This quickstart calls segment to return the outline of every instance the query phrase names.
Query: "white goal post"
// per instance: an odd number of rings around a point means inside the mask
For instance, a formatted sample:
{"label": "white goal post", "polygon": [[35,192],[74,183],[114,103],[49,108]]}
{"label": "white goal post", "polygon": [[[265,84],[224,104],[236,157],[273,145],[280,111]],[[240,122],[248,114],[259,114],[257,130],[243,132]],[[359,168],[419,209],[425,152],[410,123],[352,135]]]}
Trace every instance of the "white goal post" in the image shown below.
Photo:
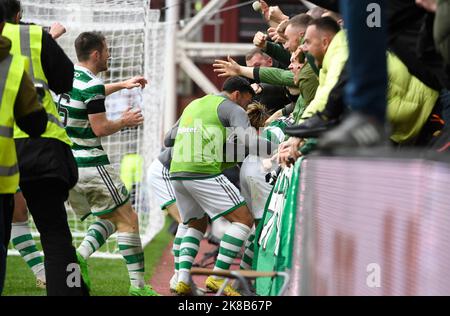
{"label": "white goal post", "polygon": [[[107,116],[116,119],[128,105],[141,108],[145,119],[144,125],[137,128],[125,129],[116,134],[102,139],[103,144],[108,153],[111,163],[119,170],[125,166],[122,161],[128,159],[127,166],[132,167],[135,182],[132,197],[133,206],[139,215],[141,236],[143,246],[149,243],[164,225],[164,214],[153,200],[145,177],[146,171],[159,152],[163,136],[166,62],[166,40],[167,24],[159,22],[160,10],[150,10],[150,0],[21,0],[24,22],[30,22],[47,27],[56,22],[63,24],[68,31],[56,41],[75,64],[76,60],[74,45],[75,38],[83,31],[101,31],[106,37],[111,55],[109,70],[101,75],[106,84],[121,81],[137,75],[144,75],[150,84],[143,90],[139,88],[121,91],[113,94],[106,99]],[[92,215],[83,222],[68,208],[68,218],[74,240],[75,247],[79,244],[93,221]],[[114,234],[107,243],[93,256],[112,258],[119,257]],[[37,230],[32,222],[32,231],[36,241],[40,243]],[[10,248],[10,254],[19,254]]]}

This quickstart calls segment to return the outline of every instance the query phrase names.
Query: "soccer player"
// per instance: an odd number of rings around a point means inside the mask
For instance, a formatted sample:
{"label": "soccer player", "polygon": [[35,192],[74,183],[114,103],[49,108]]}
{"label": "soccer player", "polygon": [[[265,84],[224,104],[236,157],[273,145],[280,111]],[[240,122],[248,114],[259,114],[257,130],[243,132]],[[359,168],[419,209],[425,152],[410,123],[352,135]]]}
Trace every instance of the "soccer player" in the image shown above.
{"label": "soccer player", "polygon": [[[180,119],[173,129],[171,135],[175,137],[172,162],[170,168],[170,174],[182,220],[189,227],[182,240],[180,248],[180,268],[176,292],[181,295],[192,295],[190,270],[197,254],[200,242],[206,230],[205,219],[207,214],[213,221],[222,216],[231,222],[221,241],[219,253],[214,270],[228,270],[248,237],[253,223],[253,218],[240,192],[222,173],[225,169],[236,163],[235,159],[229,163],[224,159],[223,148],[227,148],[227,128],[231,128],[231,139],[237,139],[229,144],[245,147],[260,155],[270,155],[276,147],[269,142],[259,138],[251,127],[245,108],[252,100],[254,92],[249,82],[241,77],[231,77],[225,81],[221,95],[209,95],[191,102],[185,109]],[[211,275],[206,281],[207,288],[217,292],[225,280]],[[228,284],[223,291],[228,296],[241,295]],[[226,155],[231,154],[226,149]]]}
{"label": "soccer player", "polygon": [[181,221],[176,201],[175,193],[169,177],[169,168],[170,168],[172,148],[165,148],[163,147],[158,157],[151,164],[147,172],[147,182],[150,186],[157,202],[160,206],[162,210],[166,210],[172,217],[178,221],[178,225],[177,230],[173,244],[172,251],[174,258],[174,274],[170,280],[169,285],[171,292],[175,292],[178,278],[179,268],[179,253],[181,241],[189,226],[183,224]]}
{"label": "soccer player", "polygon": [[[245,200],[249,209],[255,220],[255,228],[257,227],[264,214],[265,205],[272,190],[273,186],[266,182],[266,174],[270,171],[276,169],[277,165],[273,163],[275,157],[265,160],[255,155],[248,155],[243,162],[240,169],[240,183],[241,193]],[[293,118],[289,117],[281,117],[271,123],[262,130],[261,137],[265,138],[272,143],[280,144],[285,138],[284,129],[293,123]],[[253,126],[258,129],[263,127],[268,117],[268,114],[264,115],[263,104],[253,103],[248,106],[247,113]],[[241,270],[247,270],[251,269],[253,261],[253,257],[255,230],[253,229],[245,245],[245,251],[240,264]]]}
{"label": "soccer player", "polygon": [[75,72],[72,91],[67,96],[61,96],[60,113],[63,117],[67,132],[74,144],[72,148],[78,166],[79,180],[76,186],[70,191],[69,202],[76,213],[85,217],[92,213],[99,219],[90,226],[86,236],[77,250],[78,257],[81,264],[83,276],[87,275],[87,268],[86,259],[103,245],[109,236],[117,230],[119,251],[125,259],[130,279],[130,284],[129,294],[135,296],[155,296],[159,294],[154,291],[150,285],[146,285],[144,279],[144,255],[140,239],[138,218],[129,201],[130,195],[115,169],[111,166],[107,155],[101,144],[101,137],[111,135],[127,127],[135,127],[141,125],[144,120],[140,110],[128,108],[118,120],[112,121],[107,118],[105,106],[105,96],[124,88],[144,87],[147,82],[143,77],[136,77],[126,81],[105,86],[101,79],[96,76],[100,73],[107,70],[110,56],[106,40],[102,33],[92,32],[84,32],[79,35],[74,43],[79,63],[75,67]]}

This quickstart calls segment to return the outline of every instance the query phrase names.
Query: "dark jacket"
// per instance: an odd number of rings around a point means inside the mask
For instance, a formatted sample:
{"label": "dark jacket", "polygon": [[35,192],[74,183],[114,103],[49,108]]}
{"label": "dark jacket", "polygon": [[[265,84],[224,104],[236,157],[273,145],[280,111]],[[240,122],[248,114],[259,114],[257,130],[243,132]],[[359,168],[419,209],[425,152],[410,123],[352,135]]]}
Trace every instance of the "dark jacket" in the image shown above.
{"label": "dark jacket", "polygon": [[[74,74],[74,66],[71,60],[69,59],[64,51],[57,43],[48,32],[44,30],[42,38],[42,44],[41,59],[42,67],[48,81],[49,88],[56,94],[58,95],[72,90],[72,86]],[[20,23],[26,25],[29,23]]]}
{"label": "dark jacket", "polygon": [[286,105],[291,103],[289,96],[288,98],[288,93],[285,87],[269,84],[263,83],[259,83],[260,87],[262,88],[262,92],[256,95],[254,99],[264,105],[269,113],[272,114],[281,109],[285,107]]}

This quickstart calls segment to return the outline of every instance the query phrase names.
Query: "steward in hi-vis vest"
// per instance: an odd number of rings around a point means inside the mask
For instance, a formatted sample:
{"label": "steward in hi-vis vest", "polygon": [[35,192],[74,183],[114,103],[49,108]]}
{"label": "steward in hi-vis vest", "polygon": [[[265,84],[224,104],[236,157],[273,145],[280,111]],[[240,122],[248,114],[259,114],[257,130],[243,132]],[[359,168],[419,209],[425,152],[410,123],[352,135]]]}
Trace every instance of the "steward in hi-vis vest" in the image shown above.
{"label": "steward in hi-vis vest", "polygon": [[[28,72],[38,91],[41,103],[47,112],[48,118],[48,123],[46,131],[41,137],[46,138],[53,138],[61,141],[71,146],[72,144],[60,120],[57,107],[52,98],[48,85],[48,81],[44,73],[41,61],[43,28],[36,25],[22,25],[6,23],[3,29],[2,35],[10,39],[12,43],[11,52],[12,55],[20,54],[29,58],[30,62]],[[14,138],[26,138],[30,136],[22,131],[15,126],[14,131]]]}
{"label": "steward in hi-vis vest", "polygon": [[9,56],[0,63],[0,89],[0,194],[12,194],[16,192],[19,182],[19,170],[14,139],[13,138],[14,116],[14,108],[15,102],[23,75],[25,71],[25,58],[18,56]]}
{"label": "steward in hi-vis vest", "polygon": [[[13,214],[13,195],[16,191],[19,183],[19,166],[16,151],[16,146],[13,138],[14,132],[14,121],[22,129],[34,137],[37,137],[44,132],[47,122],[47,116],[44,109],[39,105],[33,84],[26,74],[25,69],[27,61],[25,57],[18,55],[13,56],[9,54],[11,43],[7,38],[0,36],[0,296],[2,292],[6,267],[6,260],[8,245],[11,234],[11,225]],[[0,10],[0,32],[2,27],[1,18],[2,13]]]}

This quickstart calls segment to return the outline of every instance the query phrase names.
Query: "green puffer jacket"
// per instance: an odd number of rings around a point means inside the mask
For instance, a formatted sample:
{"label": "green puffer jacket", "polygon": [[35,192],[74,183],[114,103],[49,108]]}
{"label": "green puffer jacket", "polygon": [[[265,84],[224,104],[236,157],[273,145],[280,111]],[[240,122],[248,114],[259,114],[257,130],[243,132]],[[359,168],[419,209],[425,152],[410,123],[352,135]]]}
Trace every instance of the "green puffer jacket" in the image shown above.
{"label": "green puffer jacket", "polygon": [[387,116],[391,125],[391,138],[394,142],[401,143],[407,143],[412,141],[417,136],[427,120],[439,96],[439,92],[430,88],[410,73],[405,65],[401,60],[392,53],[388,53],[388,58],[387,62],[388,70],[388,99]]}

